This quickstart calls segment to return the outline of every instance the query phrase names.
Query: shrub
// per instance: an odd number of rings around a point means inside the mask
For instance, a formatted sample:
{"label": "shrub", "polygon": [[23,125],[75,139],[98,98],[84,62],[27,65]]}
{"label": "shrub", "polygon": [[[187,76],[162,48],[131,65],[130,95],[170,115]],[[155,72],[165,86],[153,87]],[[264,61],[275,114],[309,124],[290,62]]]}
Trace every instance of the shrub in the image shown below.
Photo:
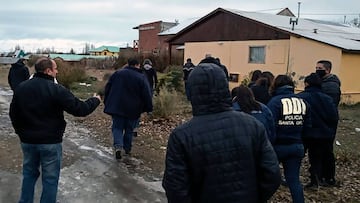
{"label": "shrub", "polygon": [[73,65],[71,65],[65,62],[58,60],[56,60],[57,66],[58,66],[58,70],[57,79],[59,83],[63,85],[67,88],[70,88],[71,84],[75,82],[83,82],[87,80],[87,78],[86,73],[84,68],[79,66]]}
{"label": "shrub", "polygon": [[158,92],[161,90],[159,89],[165,88],[169,90],[173,90],[184,93],[183,75],[182,68],[183,67],[177,66],[170,66],[168,72],[163,77],[159,78],[158,86],[156,88],[156,92]]}
{"label": "shrub", "polygon": [[153,116],[156,117],[167,118],[171,115],[173,115],[179,113],[184,109],[183,107],[184,96],[176,91],[167,89],[166,87],[161,87],[158,95],[154,96],[153,101],[154,108],[153,112]]}

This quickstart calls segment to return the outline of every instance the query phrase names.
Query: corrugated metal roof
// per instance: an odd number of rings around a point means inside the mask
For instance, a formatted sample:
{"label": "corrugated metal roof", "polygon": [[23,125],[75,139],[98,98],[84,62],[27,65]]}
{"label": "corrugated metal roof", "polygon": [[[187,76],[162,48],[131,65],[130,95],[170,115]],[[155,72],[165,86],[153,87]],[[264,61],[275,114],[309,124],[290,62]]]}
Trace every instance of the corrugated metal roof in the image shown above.
{"label": "corrugated metal roof", "polygon": [[116,53],[120,52],[120,47],[112,46],[102,46],[94,49],[90,49],[89,52],[101,52],[107,50],[111,52],[115,52]]}
{"label": "corrugated metal roof", "polygon": [[341,48],[347,50],[353,50],[360,51],[360,42],[355,40],[360,40],[360,29],[358,28],[343,24],[309,19],[305,19],[299,18],[297,25],[294,26],[294,30],[292,30],[292,24],[290,24],[290,19],[296,20],[294,17],[275,15],[263,13],[241,11],[233,9],[223,9],[231,12],[236,14],[271,26],[287,32],[301,36],[321,42]]}
{"label": "corrugated metal roof", "polygon": [[68,54],[49,54],[49,57],[53,59],[60,58],[64,60],[65,61],[79,61],[85,58],[88,59],[104,59],[110,56],[101,56],[85,55]]}
{"label": "corrugated metal roof", "polygon": [[294,30],[292,30],[292,24],[290,24],[290,19],[297,19],[294,17],[278,15],[266,13],[252,12],[242,11],[234,9],[230,9],[218,8],[205,16],[200,18],[191,18],[166,31],[159,33],[159,35],[175,35],[185,30],[189,29],[196,24],[218,12],[229,12],[258,22],[272,27],[289,33],[295,35],[300,36],[334,46],[345,50],[354,51],[360,51],[360,28],[354,27],[348,25],[326,21],[299,18],[297,25],[294,26]]}
{"label": "corrugated metal roof", "polygon": [[0,57],[0,64],[12,64],[16,63],[19,59],[20,58],[10,57]]}
{"label": "corrugated metal roof", "polygon": [[193,23],[200,19],[200,17],[193,17],[195,18],[190,18],[185,20],[181,22],[177,25],[173,27],[172,27],[169,29],[159,33],[158,35],[174,35],[176,34],[183,29],[187,27]]}

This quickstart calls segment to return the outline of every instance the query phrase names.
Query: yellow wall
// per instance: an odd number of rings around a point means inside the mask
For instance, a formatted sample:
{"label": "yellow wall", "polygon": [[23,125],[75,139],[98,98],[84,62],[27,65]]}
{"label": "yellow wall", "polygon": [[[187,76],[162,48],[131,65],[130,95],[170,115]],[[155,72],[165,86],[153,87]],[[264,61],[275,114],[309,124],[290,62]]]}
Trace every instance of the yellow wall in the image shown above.
{"label": "yellow wall", "polygon": [[[224,42],[205,42],[185,43],[184,59],[191,58],[194,64],[198,64],[204,58],[206,54],[210,54],[214,57],[217,57],[221,59],[221,63],[227,67],[229,73],[235,73],[240,75],[239,83],[230,82],[230,88],[237,86],[241,82],[244,77],[248,76],[251,71],[258,69],[264,71],[271,71],[274,75],[286,73],[289,44],[289,40],[276,40],[272,41],[266,40],[260,40],[258,41],[246,41]],[[249,46],[265,46],[265,64],[258,64],[248,63],[249,57]]]}
{"label": "yellow wall", "polygon": [[118,53],[114,52],[110,52],[110,51],[105,50],[101,52],[94,52],[90,53],[91,55],[102,56],[118,56]]}
{"label": "yellow wall", "polygon": [[342,78],[341,83],[342,94],[341,102],[349,103],[360,102],[360,82],[359,78],[360,72],[360,54],[356,54],[344,53],[342,55],[341,67],[340,72],[338,76]]}
{"label": "yellow wall", "polygon": [[100,55],[107,56],[118,56],[118,53],[112,52],[105,50],[101,52]]}
{"label": "yellow wall", "polygon": [[302,90],[304,87],[303,80],[298,80],[308,75],[312,72],[315,72],[316,63],[320,60],[328,60],[332,62],[332,73],[339,76],[339,73],[341,61],[342,50],[338,48],[329,45],[304,38],[291,37],[290,42],[289,66],[288,71],[290,73],[295,73],[294,79],[297,83],[297,89]]}
{"label": "yellow wall", "polygon": [[[337,75],[340,79],[342,83],[341,90],[345,95],[350,94],[352,96],[343,96],[342,102],[360,102],[360,80],[357,80],[358,75],[360,75],[360,54],[344,54],[340,48],[335,47],[301,37],[291,37],[290,40],[265,40],[222,42],[194,42],[185,43],[184,59],[191,58],[195,66],[204,58],[206,54],[210,54],[214,57],[219,57],[221,61],[228,69],[229,73],[236,73],[240,74],[239,83],[230,82],[230,89],[236,86],[252,71],[258,69],[265,71],[271,71],[275,76],[279,74],[293,73],[293,77],[297,84],[297,91],[301,91],[304,87],[303,78],[313,72],[315,72],[316,62],[320,60],[330,60],[332,63],[332,73]],[[266,46],[266,55],[265,64],[248,64],[249,52],[249,46]]]}

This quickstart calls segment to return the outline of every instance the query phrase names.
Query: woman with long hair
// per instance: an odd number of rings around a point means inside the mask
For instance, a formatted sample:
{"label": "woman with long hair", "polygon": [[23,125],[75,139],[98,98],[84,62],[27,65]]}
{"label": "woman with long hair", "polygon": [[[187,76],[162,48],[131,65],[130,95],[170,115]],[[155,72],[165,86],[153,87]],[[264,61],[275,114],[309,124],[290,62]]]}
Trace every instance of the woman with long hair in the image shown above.
{"label": "woman with long hair", "polygon": [[236,88],[236,97],[234,97],[233,102],[233,107],[235,110],[244,112],[253,116],[258,120],[265,126],[268,138],[271,143],[273,143],[275,139],[275,126],[271,111],[263,104],[255,100],[254,96],[250,88],[247,87],[243,85],[240,85],[240,86]]}

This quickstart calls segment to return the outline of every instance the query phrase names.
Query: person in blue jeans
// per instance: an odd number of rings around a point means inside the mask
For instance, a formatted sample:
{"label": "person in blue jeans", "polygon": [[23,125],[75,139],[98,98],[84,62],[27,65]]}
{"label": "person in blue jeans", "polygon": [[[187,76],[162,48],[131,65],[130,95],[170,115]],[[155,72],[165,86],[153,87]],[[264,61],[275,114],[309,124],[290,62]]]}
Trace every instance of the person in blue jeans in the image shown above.
{"label": "person in blue jeans", "polygon": [[273,96],[267,105],[272,112],[274,118],[276,131],[276,138],[273,146],[279,161],[283,166],[286,182],[289,187],[293,202],[296,203],[303,203],[304,201],[303,187],[299,178],[299,174],[302,160],[304,156],[304,147],[302,141],[302,136],[307,129],[311,127],[311,122],[310,107],[307,102],[294,93],[294,82],[288,75],[278,75],[275,79],[272,88],[272,96]]}
{"label": "person in blue jeans", "polygon": [[42,190],[40,203],[55,203],[57,194],[62,155],[62,139],[66,124],[64,117],[64,111],[75,116],[85,116],[93,112],[100,103],[100,96],[94,94],[94,97],[90,98],[83,102],[77,98],[67,89],[61,85],[55,83],[54,80],[58,71],[55,61],[48,58],[40,58],[35,64],[35,73],[32,79],[23,82],[15,89],[12,101],[11,100],[9,115],[16,133],[19,135],[23,156],[23,176],[21,192],[19,203],[28,203],[33,202],[35,185],[40,175],[42,179]]}
{"label": "person in blue jeans", "polygon": [[105,105],[104,112],[112,116],[112,126],[113,144],[115,152],[115,158],[119,160],[122,158],[122,150],[123,148],[126,154],[130,154],[132,146],[133,131],[137,124],[140,117],[141,113],[146,112],[150,113],[153,109],[152,100],[152,91],[146,77],[142,72],[138,60],[130,58],[128,61],[128,66],[118,70],[111,76],[105,87],[104,102]]}

